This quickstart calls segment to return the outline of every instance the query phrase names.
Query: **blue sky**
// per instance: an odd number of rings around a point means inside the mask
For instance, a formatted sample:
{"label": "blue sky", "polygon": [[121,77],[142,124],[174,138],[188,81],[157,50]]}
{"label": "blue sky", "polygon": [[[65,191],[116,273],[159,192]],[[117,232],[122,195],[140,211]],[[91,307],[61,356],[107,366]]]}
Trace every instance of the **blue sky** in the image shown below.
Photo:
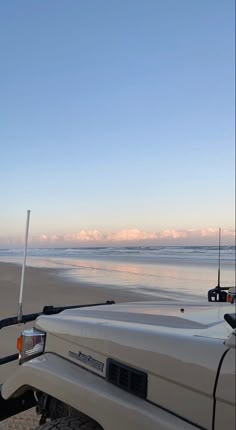
{"label": "blue sky", "polygon": [[24,224],[27,209],[31,209],[31,243],[44,245],[83,244],[143,240],[159,243],[167,241],[171,244],[183,240],[187,243],[213,241],[219,225],[225,232],[226,241],[233,244],[234,216],[234,139],[234,26],[234,0],[102,0],[10,1],[0,3],[0,30],[1,58],[0,81],[0,131],[1,153],[0,186],[1,201],[0,222],[0,246],[19,244],[24,236]]}

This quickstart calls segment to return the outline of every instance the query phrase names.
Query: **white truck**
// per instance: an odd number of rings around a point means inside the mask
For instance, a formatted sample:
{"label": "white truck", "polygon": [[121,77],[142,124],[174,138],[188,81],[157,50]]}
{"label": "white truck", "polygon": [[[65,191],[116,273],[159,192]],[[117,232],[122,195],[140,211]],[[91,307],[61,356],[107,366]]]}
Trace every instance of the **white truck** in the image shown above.
{"label": "white truck", "polygon": [[[33,328],[24,330],[17,341],[18,353],[0,360],[1,365],[18,358],[19,362],[17,368],[1,387],[0,406],[0,420],[4,419],[34,405],[40,417],[39,430],[203,430],[235,430],[235,371],[236,323],[235,304],[227,303],[217,303],[141,302],[117,304],[108,302],[97,306],[71,307],[69,309],[48,307],[40,314],[23,317],[23,323],[36,318]],[[0,328],[16,323],[15,318],[9,318],[0,322]]]}

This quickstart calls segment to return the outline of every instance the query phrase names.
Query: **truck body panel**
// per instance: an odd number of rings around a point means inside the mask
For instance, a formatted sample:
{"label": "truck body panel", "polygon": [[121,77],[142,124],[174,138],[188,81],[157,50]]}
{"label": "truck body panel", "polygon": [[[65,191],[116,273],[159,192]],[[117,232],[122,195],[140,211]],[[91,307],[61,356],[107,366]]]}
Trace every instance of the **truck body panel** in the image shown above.
{"label": "truck body panel", "polygon": [[235,423],[235,335],[229,323],[225,321],[224,316],[232,304],[213,303],[209,304],[189,303],[137,302],[92,308],[70,309],[55,315],[40,315],[35,322],[36,329],[46,333],[46,343],[41,356],[24,362],[18,369],[3,385],[2,394],[5,399],[20,396],[32,389],[50,396],[89,416],[100,424],[104,430],[137,429],[143,430],[192,429],[221,430],[224,422],[228,423],[227,430],[234,430]]}

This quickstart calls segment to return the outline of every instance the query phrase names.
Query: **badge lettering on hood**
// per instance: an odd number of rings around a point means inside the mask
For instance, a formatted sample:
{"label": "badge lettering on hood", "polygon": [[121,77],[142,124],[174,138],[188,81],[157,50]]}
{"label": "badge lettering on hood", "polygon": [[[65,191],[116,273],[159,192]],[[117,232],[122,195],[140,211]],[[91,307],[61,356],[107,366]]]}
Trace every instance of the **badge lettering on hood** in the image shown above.
{"label": "badge lettering on hood", "polygon": [[92,357],[81,352],[76,353],[72,351],[69,351],[69,356],[70,356],[75,359],[80,361],[87,365],[92,367],[101,372],[103,372],[104,367],[104,363],[101,362],[97,360]]}

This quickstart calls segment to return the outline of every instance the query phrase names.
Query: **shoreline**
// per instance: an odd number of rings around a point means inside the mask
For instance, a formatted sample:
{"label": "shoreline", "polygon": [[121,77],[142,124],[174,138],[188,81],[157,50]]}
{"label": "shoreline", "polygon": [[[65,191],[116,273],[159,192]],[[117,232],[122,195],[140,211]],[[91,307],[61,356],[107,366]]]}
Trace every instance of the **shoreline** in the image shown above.
{"label": "shoreline", "polygon": [[[109,295],[115,291],[122,291],[122,296],[124,293],[135,294],[140,294],[146,296],[150,299],[150,295],[157,299],[162,297],[168,300],[172,298],[179,299],[188,297],[190,299],[202,298],[206,296],[208,290],[216,285],[218,268],[218,261],[206,258],[196,260],[179,258],[158,258],[151,256],[150,260],[144,262],[136,256],[132,262],[132,256],[127,255],[126,261],[119,256],[108,258],[107,255],[97,255],[96,259],[90,252],[90,258],[85,258],[85,255],[70,256],[62,255],[57,257],[50,254],[49,255],[27,256],[27,271],[38,269],[46,271],[51,274],[55,273],[59,284],[59,280],[81,288],[88,289],[96,286],[96,291],[104,289]],[[221,282],[222,286],[229,287],[234,285],[235,281],[235,265],[231,262],[232,254],[229,260],[221,261]],[[16,265],[21,269],[23,260],[19,257],[7,256],[0,256],[0,264],[9,263]]]}
{"label": "shoreline", "polygon": [[[133,265],[146,265],[182,267],[189,267],[193,268],[202,266],[217,270],[218,266],[218,256],[215,258],[207,258],[204,256],[196,258],[188,256],[157,256],[151,260],[137,257],[133,259],[129,257],[129,263]],[[101,263],[107,262],[109,264],[115,263],[126,264],[128,260],[123,257],[116,256],[116,258],[100,258],[99,256],[92,258],[93,257],[88,258],[85,256],[76,257],[72,256],[64,257],[66,256],[37,256],[29,254],[27,258],[27,267],[56,268],[60,268],[60,260],[65,268],[67,268],[66,261],[70,267],[70,261],[79,261],[77,260]],[[22,266],[23,256],[7,256],[1,255],[0,263],[10,263]],[[221,266],[223,270],[232,270],[235,262],[235,258],[229,259],[221,255]],[[53,261],[55,258],[56,262]]]}
{"label": "shoreline", "polygon": [[[202,299],[202,295],[197,294],[192,291],[181,291],[170,283],[167,288],[163,285],[156,285],[154,286],[146,284],[144,289],[143,284],[131,285],[125,285],[114,283],[103,283],[99,278],[96,283],[96,276],[94,279],[78,279],[78,276],[73,274],[73,268],[57,267],[35,267],[26,265],[25,270],[23,300],[23,309],[24,313],[37,312],[41,311],[45,305],[63,306],[74,304],[86,304],[104,302],[108,300],[112,300],[116,302],[138,301],[179,300],[191,300]],[[18,303],[22,266],[19,262],[0,262],[0,319],[7,309],[10,307],[14,310],[18,309]],[[11,285],[11,302],[9,302],[9,292],[4,299],[7,300],[7,306],[2,309],[1,302],[1,298],[4,291],[2,288],[4,282]],[[11,306],[14,302],[14,307]]]}
{"label": "shoreline", "polygon": [[[24,313],[41,311],[43,306],[52,304],[56,306],[91,303],[112,300],[119,302],[147,300],[151,300],[150,296],[142,293],[136,293],[135,289],[129,290],[111,285],[101,286],[100,284],[83,282],[77,281],[68,277],[60,275],[62,269],[35,267],[27,266],[25,270],[23,300]],[[17,310],[19,296],[22,265],[16,263],[0,262],[0,317],[2,318]]]}

